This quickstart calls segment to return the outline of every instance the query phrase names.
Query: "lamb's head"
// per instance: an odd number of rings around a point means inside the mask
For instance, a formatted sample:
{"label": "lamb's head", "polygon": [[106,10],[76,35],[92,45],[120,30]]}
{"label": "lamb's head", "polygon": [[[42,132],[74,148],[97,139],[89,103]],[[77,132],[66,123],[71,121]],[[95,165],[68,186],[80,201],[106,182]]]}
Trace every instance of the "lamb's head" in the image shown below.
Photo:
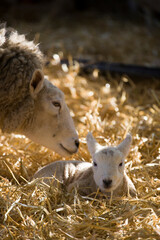
{"label": "lamb's head", "polygon": [[120,183],[121,183],[124,176],[124,171],[125,159],[129,152],[130,147],[131,143],[132,140],[131,135],[128,134],[124,140],[116,147],[106,147],[102,146],[96,142],[91,133],[88,133],[87,138],[87,140],[88,148],[91,154],[93,162],[93,169],[94,179],[96,184],[100,189],[103,192],[110,192],[116,189]]}
{"label": "lamb's head", "polygon": [[44,79],[42,71],[37,69],[34,73],[32,78],[30,82],[30,94],[34,102],[34,114],[33,118],[28,127],[26,127],[25,134],[27,136],[32,140],[49,148],[53,150],[63,156],[67,156],[77,152],[79,145],[78,135],[77,135],[72,118],[71,118],[69,110],[65,102],[63,92],[55,86],[45,78]]}

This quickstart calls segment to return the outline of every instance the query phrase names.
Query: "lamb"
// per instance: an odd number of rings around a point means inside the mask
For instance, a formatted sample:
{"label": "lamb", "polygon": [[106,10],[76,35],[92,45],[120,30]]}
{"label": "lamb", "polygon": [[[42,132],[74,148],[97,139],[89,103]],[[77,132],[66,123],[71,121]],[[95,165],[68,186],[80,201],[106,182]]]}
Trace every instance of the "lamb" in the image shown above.
{"label": "lamb", "polygon": [[79,144],[78,136],[74,126],[73,119],[71,118],[69,110],[65,102],[63,92],[46,79],[42,71],[43,65],[43,56],[38,46],[31,41],[27,41],[24,35],[21,35],[16,31],[10,28],[6,28],[4,24],[0,24],[0,29],[0,127],[3,132],[11,133],[12,132],[22,134],[26,136],[37,143],[41,144],[53,150],[63,156],[67,156],[76,152],[77,152]]}
{"label": "lamb", "polygon": [[92,163],[72,160],[68,161],[60,161],[54,162],[48,165],[37,171],[34,175],[34,179],[38,178],[42,178],[44,182],[53,186],[57,186],[58,182],[62,183],[65,189],[70,192],[74,188],[76,187],[79,193],[83,195],[88,195],[97,191],[99,187],[100,191],[107,195],[116,196],[128,195],[128,193],[132,196],[136,196],[136,190],[133,183],[127,175],[125,171],[125,159],[128,155],[132,139],[131,135],[128,134],[124,140],[116,147],[108,147],[102,146],[96,142],[91,133],[88,133],[87,138],[87,143],[89,151],[92,157]]}

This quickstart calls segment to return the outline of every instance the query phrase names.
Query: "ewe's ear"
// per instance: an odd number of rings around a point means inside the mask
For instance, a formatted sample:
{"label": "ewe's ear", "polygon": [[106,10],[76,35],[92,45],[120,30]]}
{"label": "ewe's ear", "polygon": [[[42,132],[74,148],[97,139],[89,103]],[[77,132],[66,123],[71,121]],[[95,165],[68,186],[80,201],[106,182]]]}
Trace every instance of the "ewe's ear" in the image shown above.
{"label": "ewe's ear", "polygon": [[122,152],[124,155],[124,157],[128,157],[127,156],[129,152],[132,141],[132,138],[130,134],[127,134],[126,138],[119,144],[117,148],[118,148],[118,150]]}
{"label": "ewe's ear", "polygon": [[93,156],[95,153],[100,147],[100,146],[96,141],[93,136],[91,132],[90,131],[87,135],[86,140],[87,138],[87,141],[88,149],[91,155]]}
{"label": "ewe's ear", "polygon": [[38,69],[34,71],[32,78],[30,82],[30,92],[32,97],[35,98],[40,91],[43,87],[44,81],[44,76],[41,70],[39,69]]}

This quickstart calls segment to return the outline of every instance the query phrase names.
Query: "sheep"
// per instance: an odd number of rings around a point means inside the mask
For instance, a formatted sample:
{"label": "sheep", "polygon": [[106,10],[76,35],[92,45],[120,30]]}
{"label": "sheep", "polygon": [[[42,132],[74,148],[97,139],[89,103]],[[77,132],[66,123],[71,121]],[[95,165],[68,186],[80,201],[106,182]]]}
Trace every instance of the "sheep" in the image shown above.
{"label": "sheep", "polygon": [[25,36],[20,34],[15,30],[10,28],[6,28],[5,24],[1,24],[0,27],[0,126],[2,132],[11,133],[17,133],[22,134],[39,144],[43,145],[58,153],[63,156],[68,156],[76,152],[77,152],[79,144],[78,136],[74,126],[73,119],[71,118],[69,110],[64,99],[64,93],[50,82],[44,75],[42,70],[43,66],[43,56],[38,46],[31,41],[26,40]]}
{"label": "sheep", "polygon": [[55,186],[60,182],[69,193],[76,187],[78,192],[82,195],[88,195],[97,192],[98,188],[103,193],[110,196],[117,196],[128,195],[128,193],[132,196],[136,196],[136,190],[133,183],[127,175],[124,168],[125,162],[125,158],[127,157],[131,143],[132,137],[128,134],[121,144],[116,147],[108,147],[102,146],[96,142],[91,133],[88,133],[87,138],[87,143],[89,151],[92,157],[92,163],[72,160],[66,161],[57,161],[52,163],[45,166],[39,170],[34,174],[33,179],[42,178],[44,182],[50,185]]}

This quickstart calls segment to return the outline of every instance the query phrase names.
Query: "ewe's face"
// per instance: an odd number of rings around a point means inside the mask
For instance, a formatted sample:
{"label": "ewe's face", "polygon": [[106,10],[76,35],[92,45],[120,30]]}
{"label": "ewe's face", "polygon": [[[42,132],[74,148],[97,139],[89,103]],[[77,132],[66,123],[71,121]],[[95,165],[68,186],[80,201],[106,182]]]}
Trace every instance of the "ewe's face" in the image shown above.
{"label": "ewe's face", "polygon": [[32,88],[35,88],[32,82],[31,92],[35,102],[35,113],[32,131],[28,134],[30,138],[34,141],[47,147],[53,150],[63,156],[67,156],[77,152],[79,145],[78,135],[77,135],[72,118],[71,118],[69,110],[66,104],[64,99],[64,95],[61,90],[56,87],[50,83],[46,78],[43,83],[43,86],[35,97],[33,93],[36,91]]}
{"label": "ewe's face", "polygon": [[109,147],[110,148],[105,148],[94,154],[93,159],[93,166],[94,178],[97,185],[101,190],[103,192],[109,192],[117,188],[121,181],[122,181],[124,174],[124,160],[123,155],[119,150],[115,148]]}
{"label": "ewe's face", "polygon": [[124,174],[124,161],[126,156],[128,155],[131,143],[132,140],[131,135],[128,134],[126,138],[116,147],[104,147],[97,143],[95,139],[93,137],[91,133],[88,133],[87,138],[87,142],[88,148],[92,156],[93,162],[93,168],[94,178],[95,182],[102,192],[110,192],[116,189],[121,182],[123,178]]}

